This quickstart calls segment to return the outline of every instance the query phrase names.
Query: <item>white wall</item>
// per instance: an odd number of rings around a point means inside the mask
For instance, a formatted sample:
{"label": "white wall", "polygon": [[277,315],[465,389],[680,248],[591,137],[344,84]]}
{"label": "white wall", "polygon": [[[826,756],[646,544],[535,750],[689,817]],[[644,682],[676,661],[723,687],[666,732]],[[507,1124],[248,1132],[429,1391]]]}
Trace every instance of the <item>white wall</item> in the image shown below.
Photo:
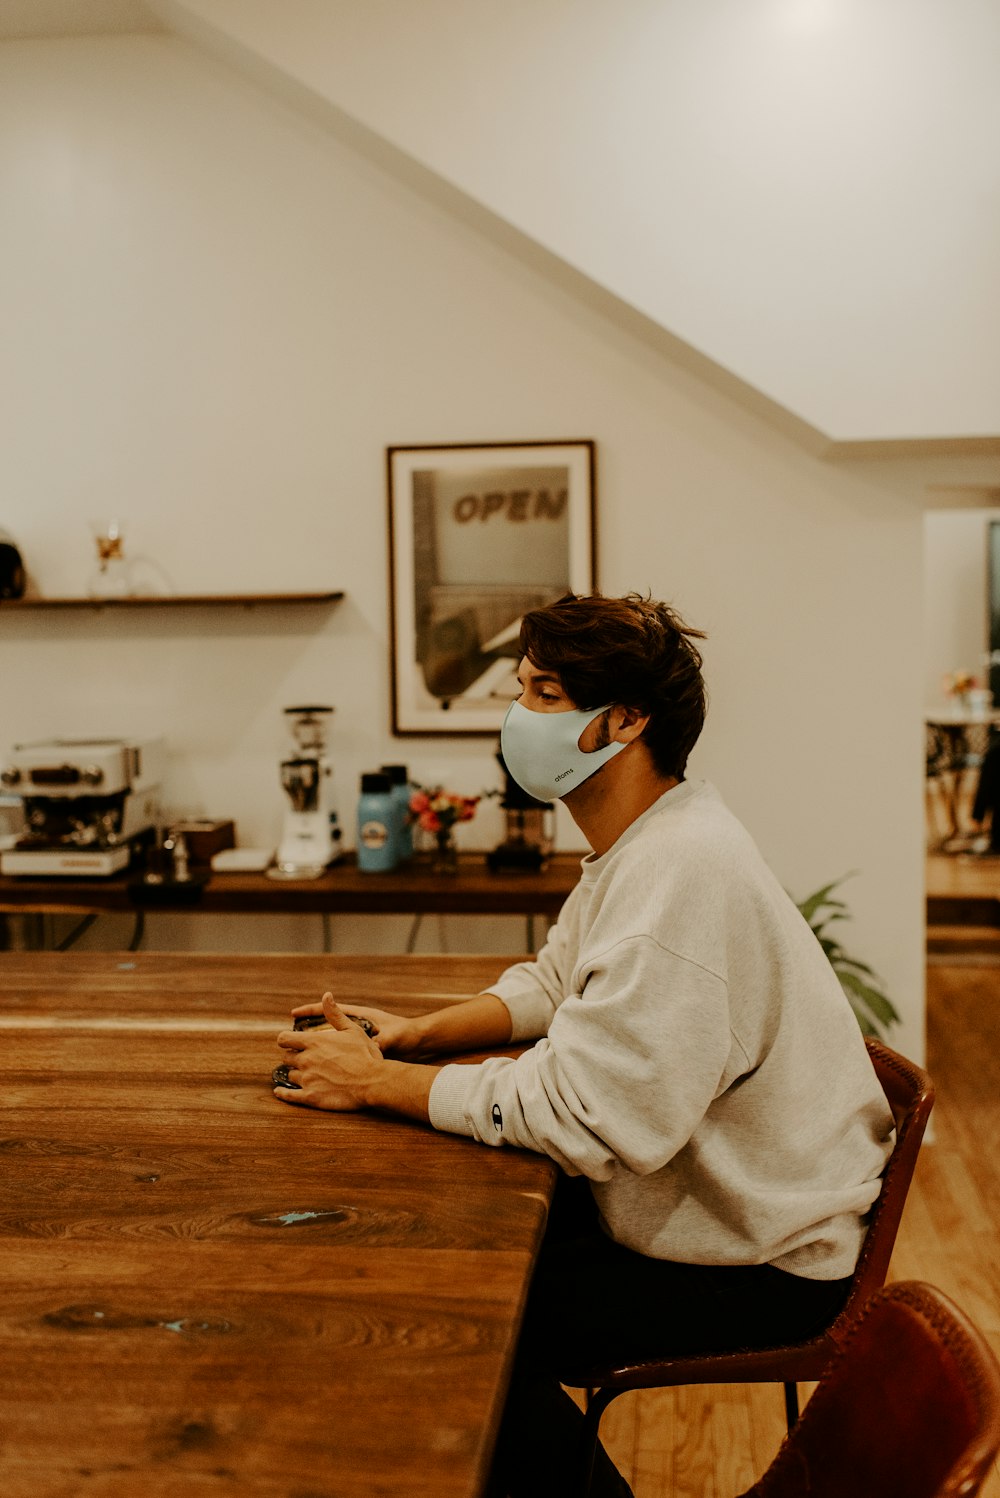
{"label": "white wall", "polygon": [[383,137],[668,330],[831,437],[843,439],[1000,435],[1000,300],[995,293],[1000,233],[995,207],[1000,173],[999,6],[987,0],[653,0],[509,0],[503,5],[453,0],[152,0],[165,22],[195,29],[201,39],[275,68]]}
{"label": "white wall", "polygon": [[[0,742],[56,733],[165,733],[171,750],[165,801],[172,812],[235,816],[243,842],[273,841],[281,814],[282,707],[306,697],[336,704],[332,747],[348,816],[360,771],[390,758],[469,792],[497,783],[490,740],[394,740],[389,731],[384,450],[389,443],[593,436],[598,442],[599,573],[604,591],[652,590],[708,630],[709,725],[691,770],[714,778],[785,884],[798,895],[853,869],[845,943],[882,972],[907,1022],[899,1044],[922,1053],[922,782],[919,500],[872,470],[825,466],[526,266],[250,85],[175,39],[10,43],[0,48],[0,191],[7,229],[0,286],[1,523],[17,536],[43,593],[80,590],[90,567],[89,516],[113,508],[129,519],[129,551],[154,559],[180,592],[345,587],[347,599],[330,613],[21,614],[0,617]],[[153,922],[152,942],[286,948],[318,944],[318,923],[209,922]],[[456,947],[518,950],[524,929],[450,921],[444,938]],[[335,946],[398,945],[406,923],[335,923]],[[499,816],[493,808],[465,831],[479,847],[498,840]],[[562,822],[562,843],[580,846],[572,824]]]}

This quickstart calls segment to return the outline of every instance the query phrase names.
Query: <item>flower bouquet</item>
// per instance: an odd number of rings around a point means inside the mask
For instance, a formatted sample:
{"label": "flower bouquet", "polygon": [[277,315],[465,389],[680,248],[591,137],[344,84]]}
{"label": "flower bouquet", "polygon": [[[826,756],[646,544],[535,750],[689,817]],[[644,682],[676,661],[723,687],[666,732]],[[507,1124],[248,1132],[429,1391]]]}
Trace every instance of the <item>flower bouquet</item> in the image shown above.
{"label": "flower bouquet", "polygon": [[454,828],[457,823],[472,820],[481,796],[464,796],[445,790],[441,787],[429,788],[417,786],[411,796],[409,806],[409,820],[424,831],[435,835],[436,853],[432,866],[436,872],[455,872],[457,868],[457,850],[454,838]]}
{"label": "flower bouquet", "polygon": [[943,683],[944,693],[949,696],[963,697],[981,687],[980,679],[972,672],[963,668],[959,668],[945,676]]}

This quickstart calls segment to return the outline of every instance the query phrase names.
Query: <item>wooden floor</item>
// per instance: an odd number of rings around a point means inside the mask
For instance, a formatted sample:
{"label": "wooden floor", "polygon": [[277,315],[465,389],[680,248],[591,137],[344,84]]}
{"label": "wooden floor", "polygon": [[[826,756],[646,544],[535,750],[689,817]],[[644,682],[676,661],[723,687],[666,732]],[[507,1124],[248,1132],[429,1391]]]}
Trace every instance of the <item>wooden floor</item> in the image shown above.
{"label": "wooden floor", "polygon": [[[928,1068],[937,1083],[933,1143],[923,1146],[890,1271],[890,1279],[922,1279],[945,1291],[978,1324],[1000,1357],[1000,1258],[996,1238],[1000,1220],[1000,956],[987,952],[931,957],[928,967]],[[639,1498],[735,1498],[756,1480],[772,1459],[783,1435],[783,1406],[780,1386],[746,1386],[625,1394],[609,1408],[602,1422],[602,1438]],[[982,1492],[984,1498],[1000,1498],[1000,1472],[995,1468]]]}

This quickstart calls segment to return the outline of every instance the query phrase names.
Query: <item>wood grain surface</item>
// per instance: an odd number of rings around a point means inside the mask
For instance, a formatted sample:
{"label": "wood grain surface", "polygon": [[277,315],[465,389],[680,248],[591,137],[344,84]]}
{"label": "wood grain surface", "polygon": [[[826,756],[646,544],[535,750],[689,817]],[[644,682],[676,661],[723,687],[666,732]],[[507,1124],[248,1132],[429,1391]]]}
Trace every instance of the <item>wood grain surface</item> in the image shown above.
{"label": "wood grain surface", "polygon": [[297,1109],[275,1101],[268,1080],[289,1008],[329,987],[338,995],[419,1011],[479,990],[503,966],[502,959],[449,958],[219,957],[39,953],[0,955],[0,1080],[6,1105],[0,1147],[0,1489],[7,1498],[132,1498],[136,1495],[281,1495],[285,1498],[445,1498],[482,1492],[524,1297],[555,1174],[549,1161],[520,1151],[491,1149],[402,1120]]}

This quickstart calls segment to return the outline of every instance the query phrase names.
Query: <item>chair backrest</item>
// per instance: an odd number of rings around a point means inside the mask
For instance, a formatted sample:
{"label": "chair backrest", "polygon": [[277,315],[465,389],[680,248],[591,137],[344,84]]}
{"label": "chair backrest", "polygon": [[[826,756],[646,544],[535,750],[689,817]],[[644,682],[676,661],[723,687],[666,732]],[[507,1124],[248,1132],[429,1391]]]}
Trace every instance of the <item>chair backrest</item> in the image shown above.
{"label": "chair backrest", "polygon": [[860,1314],[769,1469],[744,1498],[863,1498],[968,1498],[977,1493],[1000,1446],[1000,1367],[984,1338],[960,1310],[936,1288],[917,1282],[902,1282],[876,1293]]}
{"label": "chair backrest", "polygon": [[848,1301],[830,1328],[830,1335],[837,1343],[843,1339],[865,1302],[884,1285],[892,1253],[925,1128],[934,1103],[935,1088],[928,1074],[915,1064],[873,1037],[866,1037],[866,1043],[871,1060],[894,1117],[897,1137],[883,1173],[880,1194],[873,1206]]}

